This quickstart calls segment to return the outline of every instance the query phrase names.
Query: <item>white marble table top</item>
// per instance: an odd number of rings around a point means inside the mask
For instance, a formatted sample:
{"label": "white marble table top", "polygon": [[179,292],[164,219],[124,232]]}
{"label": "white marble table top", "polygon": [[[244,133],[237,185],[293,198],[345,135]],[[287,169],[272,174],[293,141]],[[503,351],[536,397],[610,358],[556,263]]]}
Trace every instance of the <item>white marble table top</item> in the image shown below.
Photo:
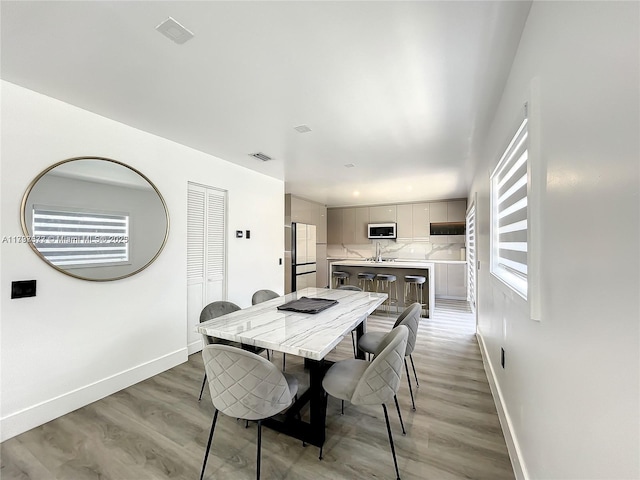
{"label": "white marble table top", "polygon": [[[321,360],[347,335],[388,298],[386,294],[335,289],[308,288],[201,323],[196,328],[196,332],[211,336],[278,351],[316,360]],[[277,307],[303,296],[313,298],[325,298],[338,300],[338,304],[316,314],[308,314],[278,310]]]}

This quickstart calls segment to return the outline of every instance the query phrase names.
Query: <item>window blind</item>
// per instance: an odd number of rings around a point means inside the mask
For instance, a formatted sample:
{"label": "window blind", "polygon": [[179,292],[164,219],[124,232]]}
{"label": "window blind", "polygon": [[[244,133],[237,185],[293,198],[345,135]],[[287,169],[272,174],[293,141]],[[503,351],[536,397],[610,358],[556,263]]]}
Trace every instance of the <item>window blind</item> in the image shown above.
{"label": "window blind", "polygon": [[468,291],[467,293],[468,301],[473,311],[475,311],[476,305],[476,238],[475,215],[475,203],[469,210],[466,219],[466,245],[467,265]]}
{"label": "window blind", "polygon": [[54,265],[67,267],[100,266],[119,264],[129,261],[129,215],[114,213],[97,213],[82,211],[65,210],[42,207],[33,207],[32,228],[35,245],[45,258]]}
{"label": "window blind", "polygon": [[527,295],[528,252],[528,197],[528,122],[525,118],[503,155],[491,176],[491,272],[526,299]]}

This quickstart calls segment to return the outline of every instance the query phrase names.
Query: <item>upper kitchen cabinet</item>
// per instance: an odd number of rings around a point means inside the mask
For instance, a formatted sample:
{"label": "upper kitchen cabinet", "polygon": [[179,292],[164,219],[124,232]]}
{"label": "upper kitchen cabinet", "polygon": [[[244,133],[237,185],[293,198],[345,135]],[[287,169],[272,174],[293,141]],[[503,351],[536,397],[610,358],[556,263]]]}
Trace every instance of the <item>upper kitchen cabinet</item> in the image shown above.
{"label": "upper kitchen cabinet", "polygon": [[369,207],[353,207],[349,208],[327,209],[327,231],[327,243],[332,244],[357,245],[371,243],[367,237],[367,225],[369,222]]}
{"label": "upper kitchen cabinet", "polygon": [[317,243],[327,243],[327,209],[324,205],[287,194],[285,197],[285,222],[287,217],[290,216],[290,223],[302,223],[316,225],[317,239]]}
{"label": "upper kitchen cabinet", "polygon": [[395,223],[397,220],[396,205],[383,205],[381,206],[373,206],[369,207],[370,223]]}
{"label": "upper kitchen cabinet", "polygon": [[414,241],[429,241],[430,233],[430,206],[433,204],[427,203],[412,204],[412,217],[413,221],[412,226],[412,235]]}
{"label": "upper kitchen cabinet", "polygon": [[466,200],[455,200],[453,201],[446,202],[447,206],[447,222],[465,222],[466,218]]}
{"label": "upper kitchen cabinet", "polygon": [[430,223],[448,222],[447,207],[448,202],[434,202],[430,204]]}
{"label": "upper kitchen cabinet", "polygon": [[343,221],[343,209],[327,209],[327,243],[329,244],[338,245],[342,243]]}
{"label": "upper kitchen cabinet", "polygon": [[315,222],[313,222],[317,227],[317,232],[316,230],[318,244],[327,244],[327,207],[321,204],[316,204],[314,210],[314,216]]}
{"label": "upper kitchen cabinet", "polygon": [[346,208],[342,210],[342,241],[339,243],[346,244],[355,244],[356,228],[356,208]]}
{"label": "upper kitchen cabinet", "polygon": [[396,208],[397,228],[396,232],[398,241],[413,241],[413,209],[411,204],[399,204]]}
{"label": "upper kitchen cabinet", "polygon": [[354,239],[356,244],[367,244],[371,242],[368,238],[368,223],[370,223],[370,207],[356,207],[355,210],[355,235]]}

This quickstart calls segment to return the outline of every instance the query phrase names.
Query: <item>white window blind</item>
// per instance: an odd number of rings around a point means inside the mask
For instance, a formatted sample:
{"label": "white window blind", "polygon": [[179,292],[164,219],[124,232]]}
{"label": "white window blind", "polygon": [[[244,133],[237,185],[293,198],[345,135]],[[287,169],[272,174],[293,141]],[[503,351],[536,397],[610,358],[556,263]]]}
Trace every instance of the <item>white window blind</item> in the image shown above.
{"label": "white window blind", "polygon": [[48,261],[57,266],[73,267],[104,266],[121,264],[129,262],[129,215],[117,213],[98,213],[68,209],[64,209],[35,206],[33,210],[32,222],[34,241],[36,247]]}
{"label": "white window blind", "polygon": [[466,244],[467,266],[468,287],[467,298],[471,308],[474,312],[476,308],[476,237],[475,214],[475,204],[473,204],[467,213],[466,224]]}
{"label": "white window blind", "polygon": [[527,299],[528,251],[528,149],[528,122],[525,118],[497,165],[491,177],[491,272],[523,297]]}

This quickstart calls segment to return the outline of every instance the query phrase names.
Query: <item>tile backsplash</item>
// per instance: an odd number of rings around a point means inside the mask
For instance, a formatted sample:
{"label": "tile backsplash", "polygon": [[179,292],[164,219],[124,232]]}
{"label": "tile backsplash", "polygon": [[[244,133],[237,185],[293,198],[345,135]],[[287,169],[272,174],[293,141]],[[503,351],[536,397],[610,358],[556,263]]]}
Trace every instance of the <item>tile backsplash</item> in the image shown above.
{"label": "tile backsplash", "polygon": [[389,240],[378,240],[368,244],[354,245],[346,245],[342,244],[338,245],[327,244],[327,257],[332,258],[345,258],[362,259],[374,257],[376,252],[376,243],[380,244],[382,258],[397,259],[426,260],[465,260],[465,243],[436,244],[428,242],[416,242],[406,243]]}

